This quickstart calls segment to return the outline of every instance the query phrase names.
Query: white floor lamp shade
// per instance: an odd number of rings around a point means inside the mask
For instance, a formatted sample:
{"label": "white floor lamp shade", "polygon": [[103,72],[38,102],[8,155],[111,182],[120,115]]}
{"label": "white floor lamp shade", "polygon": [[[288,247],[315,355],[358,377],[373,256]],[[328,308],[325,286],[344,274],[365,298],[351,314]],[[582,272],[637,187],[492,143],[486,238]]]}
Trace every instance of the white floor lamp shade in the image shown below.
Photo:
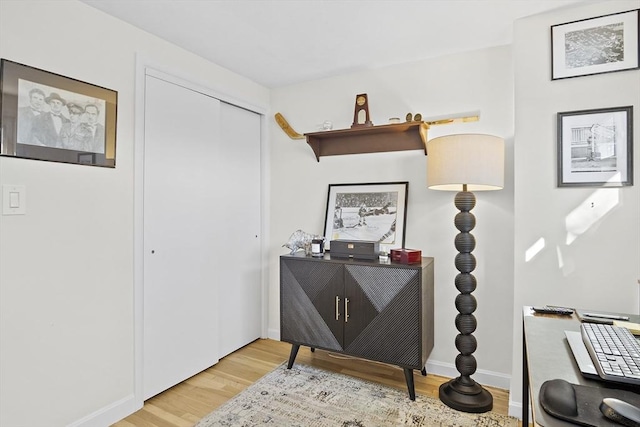
{"label": "white floor lamp shade", "polygon": [[436,190],[455,191],[461,191],[466,183],[468,191],[479,191],[498,190],[503,188],[504,178],[504,139],[495,136],[480,134],[459,134],[440,137],[428,141],[427,148],[427,178],[428,188]]}
{"label": "white floor lamp shade", "polygon": [[456,317],[455,324],[459,333],[455,340],[456,349],[461,353],[456,357],[455,364],[460,376],[441,385],[439,392],[440,399],[447,405],[457,410],[476,413],[487,412],[493,408],[493,396],[470,377],[478,368],[473,354],[478,346],[473,333],[478,325],[473,314],[477,307],[477,302],[472,294],[477,284],[475,277],[471,273],[477,264],[472,252],[475,247],[475,238],[470,232],[475,226],[475,218],[471,211],[475,205],[475,196],[472,191],[502,190],[504,183],[504,139],[495,136],[480,134],[461,134],[440,137],[430,140],[427,145],[427,176],[428,188],[436,190],[458,191],[455,197],[455,206],[461,211],[455,216],[454,223],[459,232],[454,241],[458,253],[455,259],[455,265],[459,273],[455,278],[455,285],[460,293],[456,298],[455,305],[459,313]]}

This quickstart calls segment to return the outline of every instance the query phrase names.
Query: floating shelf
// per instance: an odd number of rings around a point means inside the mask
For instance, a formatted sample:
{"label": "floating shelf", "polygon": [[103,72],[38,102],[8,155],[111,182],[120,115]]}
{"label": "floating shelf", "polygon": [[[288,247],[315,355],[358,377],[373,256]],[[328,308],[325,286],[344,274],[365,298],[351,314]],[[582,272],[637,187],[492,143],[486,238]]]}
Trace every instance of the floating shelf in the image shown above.
{"label": "floating shelf", "polygon": [[325,131],[304,134],[307,142],[314,152],[318,163],[321,156],[384,152],[414,150],[422,150],[426,156],[427,131],[430,125],[423,122],[406,122],[406,123],[382,125],[378,126],[364,126],[348,129]]}

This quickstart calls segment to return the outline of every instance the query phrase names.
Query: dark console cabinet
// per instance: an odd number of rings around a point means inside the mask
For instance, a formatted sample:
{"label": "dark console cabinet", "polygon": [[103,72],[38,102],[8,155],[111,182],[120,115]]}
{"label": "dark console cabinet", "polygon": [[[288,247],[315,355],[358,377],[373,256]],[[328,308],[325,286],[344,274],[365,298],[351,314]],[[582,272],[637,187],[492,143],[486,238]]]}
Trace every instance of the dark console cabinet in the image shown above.
{"label": "dark console cabinet", "polygon": [[293,344],[288,367],[293,365],[300,345],[307,346],[400,366],[404,369],[411,400],[415,399],[413,380],[413,369],[419,370],[426,375],[424,367],[434,344],[433,258],[423,258],[420,264],[408,265],[365,260],[343,259],[332,259],[328,254],[321,258],[308,257],[301,253],[280,257],[280,288],[281,340]]}

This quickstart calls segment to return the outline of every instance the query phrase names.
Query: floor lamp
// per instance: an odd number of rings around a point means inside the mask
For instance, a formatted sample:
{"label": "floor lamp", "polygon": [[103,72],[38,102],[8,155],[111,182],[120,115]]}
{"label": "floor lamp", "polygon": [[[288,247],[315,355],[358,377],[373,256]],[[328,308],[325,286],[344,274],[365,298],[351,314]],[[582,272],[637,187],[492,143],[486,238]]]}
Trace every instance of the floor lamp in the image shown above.
{"label": "floor lamp", "polygon": [[455,278],[455,285],[460,293],[455,300],[455,306],[459,313],[455,320],[455,325],[459,333],[455,340],[455,345],[460,354],[456,357],[455,364],[460,376],[441,385],[439,391],[440,400],[448,406],[460,411],[475,413],[487,412],[493,408],[493,396],[470,377],[477,369],[476,359],[473,355],[478,343],[472,333],[476,330],[477,323],[473,313],[478,305],[472,293],[476,287],[476,280],[472,273],[476,266],[476,259],[471,253],[475,247],[475,238],[470,232],[475,226],[475,216],[470,212],[475,205],[475,196],[472,191],[498,190],[503,188],[504,174],[504,140],[498,137],[479,134],[461,134],[438,137],[427,142],[427,176],[428,188],[436,190],[458,191],[455,197],[455,205],[460,212],[455,216],[454,224],[460,232],[455,238],[455,246],[459,253],[455,256],[455,267],[460,272]]}

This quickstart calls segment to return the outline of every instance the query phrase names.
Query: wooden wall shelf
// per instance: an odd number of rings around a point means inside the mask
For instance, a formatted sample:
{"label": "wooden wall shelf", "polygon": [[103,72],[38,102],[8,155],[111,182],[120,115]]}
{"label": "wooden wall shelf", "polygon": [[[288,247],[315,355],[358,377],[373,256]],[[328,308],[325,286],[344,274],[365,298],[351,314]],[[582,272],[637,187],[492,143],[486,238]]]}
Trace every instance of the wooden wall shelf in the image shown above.
{"label": "wooden wall shelf", "polygon": [[423,122],[409,122],[405,123],[374,126],[366,126],[348,129],[316,132],[305,134],[307,142],[313,150],[319,163],[321,156],[398,151],[413,150],[422,150],[426,156],[427,132],[429,125]]}

